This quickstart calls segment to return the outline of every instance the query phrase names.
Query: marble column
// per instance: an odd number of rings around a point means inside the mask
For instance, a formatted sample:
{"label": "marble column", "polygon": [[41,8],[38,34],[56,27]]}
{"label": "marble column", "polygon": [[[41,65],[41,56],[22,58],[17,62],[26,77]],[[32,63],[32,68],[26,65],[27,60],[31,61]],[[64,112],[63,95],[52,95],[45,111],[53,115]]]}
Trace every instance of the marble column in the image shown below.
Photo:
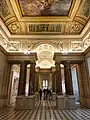
{"label": "marble column", "polygon": [[39,71],[40,67],[37,67],[35,70],[36,74],[35,72],[35,92],[38,92],[39,82]]}
{"label": "marble column", "polygon": [[56,63],[56,73],[55,71],[56,75],[56,93],[60,95],[62,95],[62,86],[61,73],[60,63]]}
{"label": "marble column", "polygon": [[69,63],[68,61],[64,63],[64,70],[65,80],[65,84],[66,94],[69,95],[73,95],[73,88],[72,81],[71,70],[70,61]]}
{"label": "marble column", "polygon": [[27,68],[27,64],[24,62],[22,62],[20,66],[20,73],[19,82],[18,91],[18,95],[25,95],[25,91],[26,81],[26,76]]}
{"label": "marble column", "polygon": [[[4,64],[1,63],[0,66],[0,108],[6,107],[8,104],[9,98],[9,94],[10,86],[9,88],[10,82],[10,76],[11,68],[11,64],[7,62]],[[2,62],[4,62],[3,59]]]}
{"label": "marble column", "polygon": [[33,95],[35,92],[35,63],[31,63],[30,66],[30,71],[29,84],[29,90],[28,95]]}
{"label": "marble column", "polygon": [[52,74],[52,92],[55,92],[55,67],[53,67],[51,68]]}

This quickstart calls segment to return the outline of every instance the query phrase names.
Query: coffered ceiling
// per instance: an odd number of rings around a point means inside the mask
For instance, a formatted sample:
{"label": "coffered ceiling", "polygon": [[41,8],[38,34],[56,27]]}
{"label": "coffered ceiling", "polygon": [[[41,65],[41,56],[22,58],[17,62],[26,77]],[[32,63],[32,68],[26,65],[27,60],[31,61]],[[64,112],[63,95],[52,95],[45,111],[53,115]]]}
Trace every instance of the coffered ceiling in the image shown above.
{"label": "coffered ceiling", "polygon": [[64,53],[71,52],[82,52],[86,50],[90,45],[90,0],[0,0],[0,44],[6,51],[11,52],[16,52],[18,53],[23,52],[28,55],[31,52],[37,52],[38,57],[37,66],[41,66],[43,68],[47,68],[55,65],[55,63],[53,59],[54,52],[60,52]]}
{"label": "coffered ceiling", "polygon": [[0,0],[0,16],[3,21],[5,25],[8,29],[11,35],[22,35],[45,34],[71,35],[75,35],[80,34],[89,20],[90,16],[90,0]]}

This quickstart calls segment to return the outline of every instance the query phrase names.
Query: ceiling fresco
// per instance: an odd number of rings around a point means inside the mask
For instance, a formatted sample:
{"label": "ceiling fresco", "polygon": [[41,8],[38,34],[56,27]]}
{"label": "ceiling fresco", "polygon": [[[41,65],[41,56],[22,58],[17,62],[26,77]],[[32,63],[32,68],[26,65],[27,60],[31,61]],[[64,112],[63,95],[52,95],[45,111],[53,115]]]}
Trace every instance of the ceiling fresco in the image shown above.
{"label": "ceiling fresco", "polygon": [[[49,35],[47,34],[69,35],[75,35],[80,34],[88,22],[90,18],[90,0],[0,0],[0,17],[9,31],[11,35],[26,35],[45,34]],[[73,15],[73,17],[71,20],[71,15]],[[74,12],[75,11],[75,14],[73,14]],[[76,9],[77,6],[77,10],[75,10]],[[77,2],[80,1],[79,3]],[[50,15],[50,20],[49,18]],[[74,10],[73,12],[73,8]],[[70,20],[67,20],[68,19]]]}
{"label": "ceiling fresco", "polygon": [[28,1],[24,0],[18,0],[20,8],[21,8],[22,15],[25,16],[67,16],[72,2],[72,0],[26,0]]}
{"label": "ceiling fresco", "polygon": [[0,13],[3,18],[11,14],[10,11],[10,9],[8,9],[8,5],[7,5],[6,1],[2,0],[0,0]]}
{"label": "ceiling fresco", "polygon": [[89,17],[90,17],[90,0],[85,0],[85,1],[82,8],[81,12],[84,16]]}

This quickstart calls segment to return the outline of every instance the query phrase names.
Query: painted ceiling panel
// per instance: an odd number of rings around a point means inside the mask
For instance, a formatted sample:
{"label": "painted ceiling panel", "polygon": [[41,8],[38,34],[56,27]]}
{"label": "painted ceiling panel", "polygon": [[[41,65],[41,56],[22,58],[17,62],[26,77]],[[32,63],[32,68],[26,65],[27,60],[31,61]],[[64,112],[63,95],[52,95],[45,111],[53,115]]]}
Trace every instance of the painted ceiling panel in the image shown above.
{"label": "painted ceiling panel", "polygon": [[5,0],[0,0],[0,12],[3,18],[11,14],[8,6]]}
{"label": "painted ceiling panel", "polygon": [[[43,34],[47,35],[49,34],[68,35],[75,35],[80,34],[86,25],[90,18],[90,0],[0,0],[0,17],[3,21],[10,32],[11,34],[16,35],[28,35]],[[70,17],[71,13],[72,14],[73,8],[75,13],[72,20]],[[73,6],[78,6],[76,7],[79,9],[75,10],[77,8]],[[80,1],[79,3],[78,5],[78,1]],[[49,17],[50,15],[50,19],[48,19]],[[67,20],[68,18],[69,20],[69,21]],[[64,19],[65,17],[65,21]]]}
{"label": "painted ceiling panel", "polygon": [[81,13],[83,15],[86,17],[90,17],[90,0],[85,0],[85,1],[82,8]]}
{"label": "painted ceiling panel", "polygon": [[24,0],[19,0],[19,3],[21,10],[23,16],[67,16],[72,2],[72,0],[26,0],[28,1]]}

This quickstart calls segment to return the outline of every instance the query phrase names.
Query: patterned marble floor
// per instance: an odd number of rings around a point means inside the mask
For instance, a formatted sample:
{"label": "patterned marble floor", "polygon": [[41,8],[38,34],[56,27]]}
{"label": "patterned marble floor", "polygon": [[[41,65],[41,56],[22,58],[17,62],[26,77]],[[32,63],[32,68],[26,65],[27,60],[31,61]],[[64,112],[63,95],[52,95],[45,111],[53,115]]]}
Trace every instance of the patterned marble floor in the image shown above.
{"label": "patterned marble floor", "polygon": [[34,110],[14,110],[14,108],[13,107],[3,108],[5,109],[0,109],[0,120],[90,120],[90,109],[85,109],[69,110],[57,110],[55,106],[55,102],[49,101],[42,101],[40,102],[41,101],[37,102],[36,106]]}

